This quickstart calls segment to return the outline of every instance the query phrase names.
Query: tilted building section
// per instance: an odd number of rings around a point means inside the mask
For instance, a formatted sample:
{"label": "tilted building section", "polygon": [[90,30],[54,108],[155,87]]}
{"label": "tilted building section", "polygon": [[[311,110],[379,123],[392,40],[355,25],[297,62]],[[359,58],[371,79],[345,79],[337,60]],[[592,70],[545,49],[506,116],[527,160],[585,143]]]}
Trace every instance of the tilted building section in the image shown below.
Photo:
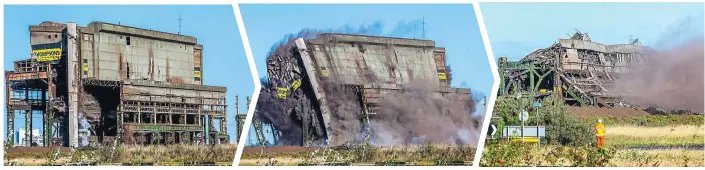
{"label": "tilted building section", "polygon": [[[26,116],[28,126],[34,123],[29,113],[41,113],[44,126],[43,135],[46,145],[84,146],[111,143],[116,140],[130,144],[207,143],[227,143],[225,87],[203,85],[202,67],[202,47],[194,37],[102,22],[93,22],[84,27],[77,26],[73,23],[47,22],[29,27],[32,52],[30,59],[15,62],[15,70],[6,71],[8,108],[8,131],[15,130],[13,119],[18,114]],[[221,127],[214,127],[216,121]]]}
{"label": "tilted building section", "polygon": [[622,98],[628,94],[613,92],[615,81],[621,75],[629,71],[631,66],[647,60],[653,54],[654,50],[639,43],[638,39],[632,40],[629,44],[607,45],[591,41],[590,37],[585,33],[577,32],[568,39],[560,39],[550,47],[534,51],[519,61],[508,61],[506,57],[502,57],[498,60],[500,79],[499,95],[524,96],[537,97],[555,94],[565,100],[568,104],[580,106],[601,106],[610,107],[623,104]]}
{"label": "tilted building section", "polygon": [[[259,140],[265,136],[262,132],[262,122],[274,124],[274,133],[275,143],[280,142],[280,145],[340,145],[359,140],[369,128],[369,120],[375,118],[381,99],[400,93],[406,88],[418,82],[423,82],[430,86],[435,95],[461,97],[456,100],[469,100],[470,89],[450,88],[451,77],[449,68],[446,64],[445,49],[436,47],[434,41],[398,38],[343,34],[324,33],[318,35],[313,39],[295,39],[275,50],[267,59],[267,85],[262,89],[253,124]],[[352,135],[342,131],[354,131]]]}

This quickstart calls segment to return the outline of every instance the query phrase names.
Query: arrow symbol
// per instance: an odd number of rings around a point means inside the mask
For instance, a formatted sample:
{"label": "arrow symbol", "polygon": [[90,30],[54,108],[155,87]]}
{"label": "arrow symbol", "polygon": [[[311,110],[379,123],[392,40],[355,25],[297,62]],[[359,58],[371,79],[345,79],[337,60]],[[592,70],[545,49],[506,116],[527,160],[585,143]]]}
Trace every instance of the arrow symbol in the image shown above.
{"label": "arrow symbol", "polygon": [[491,132],[491,136],[494,136],[496,132],[496,128],[497,129],[495,125],[493,124],[491,125],[492,131]]}

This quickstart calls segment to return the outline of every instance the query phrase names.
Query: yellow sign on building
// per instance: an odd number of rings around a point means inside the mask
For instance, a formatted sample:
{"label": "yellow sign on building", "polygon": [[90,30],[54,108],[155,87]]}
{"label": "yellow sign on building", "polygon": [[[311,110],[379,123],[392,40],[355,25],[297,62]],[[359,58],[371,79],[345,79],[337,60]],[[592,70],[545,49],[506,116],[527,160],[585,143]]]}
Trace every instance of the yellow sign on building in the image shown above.
{"label": "yellow sign on building", "polygon": [[301,86],[301,82],[302,83],[300,79],[293,81],[292,84],[292,88],[293,90],[291,91],[295,91]]}
{"label": "yellow sign on building", "polygon": [[285,99],[287,98],[288,88],[284,87],[277,87],[277,98],[281,99]]}
{"label": "yellow sign on building", "polygon": [[194,71],[194,77],[197,78],[201,78],[201,71]]}
{"label": "yellow sign on building", "polygon": [[48,49],[43,49],[33,50],[32,53],[36,59],[36,61],[40,62],[51,61],[55,61],[61,59],[61,56],[62,52],[61,48],[50,48]]}
{"label": "yellow sign on building", "polygon": [[447,79],[447,75],[445,73],[439,72],[438,74],[439,80],[446,80]]}

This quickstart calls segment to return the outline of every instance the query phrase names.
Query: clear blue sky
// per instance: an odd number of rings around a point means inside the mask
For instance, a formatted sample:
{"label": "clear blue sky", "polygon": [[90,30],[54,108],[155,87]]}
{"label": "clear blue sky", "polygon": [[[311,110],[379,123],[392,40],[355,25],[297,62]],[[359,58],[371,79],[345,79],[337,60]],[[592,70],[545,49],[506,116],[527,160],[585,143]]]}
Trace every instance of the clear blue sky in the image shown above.
{"label": "clear blue sky", "polygon": [[[266,76],[265,57],[273,45],[283,39],[286,34],[296,33],[305,28],[310,28],[322,30],[330,29],[337,30],[344,26],[348,26],[352,28],[371,28],[368,34],[414,38],[422,38],[422,28],[425,28],[426,39],[435,40],[437,46],[446,48],[447,54],[447,60],[451,67],[454,76],[452,86],[470,88],[481,94],[490,94],[493,79],[487,57],[481,37],[472,5],[464,4],[430,5],[432,4],[414,5],[315,5],[311,4],[297,5],[242,4],[240,7],[259,75]],[[251,128],[248,138],[248,143],[257,141]],[[376,22],[381,24],[377,27],[373,26]]]}
{"label": "clear blue sky", "polygon": [[488,34],[495,57],[507,56],[512,60],[519,60],[536,49],[548,47],[559,38],[567,38],[569,34],[574,33],[576,29],[589,34],[593,41],[609,44],[626,44],[631,36],[640,39],[643,45],[651,46],[656,49],[667,48],[694,37],[703,39],[703,3],[498,3],[489,2],[480,4]]}
{"label": "clear blue sky", "polygon": [[[84,26],[93,21],[101,21],[174,33],[179,32],[179,14],[182,19],[182,34],[198,38],[198,43],[204,45],[204,66],[203,70],[204,84],[209,85],[223,86],[227,87],[228,117],[228,131],[231,136],[231,141],[235,141],[236,128],[234,100],[236,94],[241,96],[241,112],[246,113],[245,96],[251,96],[254,91],[254,84],[231,5],[194,5],[122,6],[85,5],[81,6],[71,5],[49,6],[27,6],[5,5],[4,10],[5,21],[4,30],[4,70],[12,69],[12,61],[29,58],[30,49],[28,25],[36,25],[44,21],[75,22],[80,26]],[[15,119],[15,128],[24,128],[24,117]],[[41,115],[36,114],[34,128],[41,128]],[[3,131],[5,134],[7,128],[3,127]]]}

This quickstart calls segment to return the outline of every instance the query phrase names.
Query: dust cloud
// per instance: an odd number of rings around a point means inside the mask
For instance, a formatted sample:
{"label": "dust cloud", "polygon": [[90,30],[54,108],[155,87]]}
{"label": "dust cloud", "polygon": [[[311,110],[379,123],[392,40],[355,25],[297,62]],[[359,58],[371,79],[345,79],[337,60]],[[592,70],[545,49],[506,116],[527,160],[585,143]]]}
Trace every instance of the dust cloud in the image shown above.
{"label": "dust cloud", "polygon": [[702,39],[686,42],[679,46],[673,47],[669,49],[658,51],[651,57],[632,67],[630,72],[623,75],[616,81],[617,91],[631,94],[624,99],[630,103],[638,105],[642,107],[657,106],[667,110],[680,110],[685,109],[697,112],[702,113],[704,109],[704,76],[703,72],[704,58],[704,44]]}
{"label": "dust cloud", "polygon": [[400,93],[384,98],[376,115],[370,120],[371,130],[371,141],[376,145],[399,145],[431,143],[456,144],[467,144],[476,145],[479,139],[482,117],[473,115],[475,107],[475,102],[469,96],[451,93],[442,95],[439,93],[435,92],[435,87],[426,83],[416,82],[411,84]]}

